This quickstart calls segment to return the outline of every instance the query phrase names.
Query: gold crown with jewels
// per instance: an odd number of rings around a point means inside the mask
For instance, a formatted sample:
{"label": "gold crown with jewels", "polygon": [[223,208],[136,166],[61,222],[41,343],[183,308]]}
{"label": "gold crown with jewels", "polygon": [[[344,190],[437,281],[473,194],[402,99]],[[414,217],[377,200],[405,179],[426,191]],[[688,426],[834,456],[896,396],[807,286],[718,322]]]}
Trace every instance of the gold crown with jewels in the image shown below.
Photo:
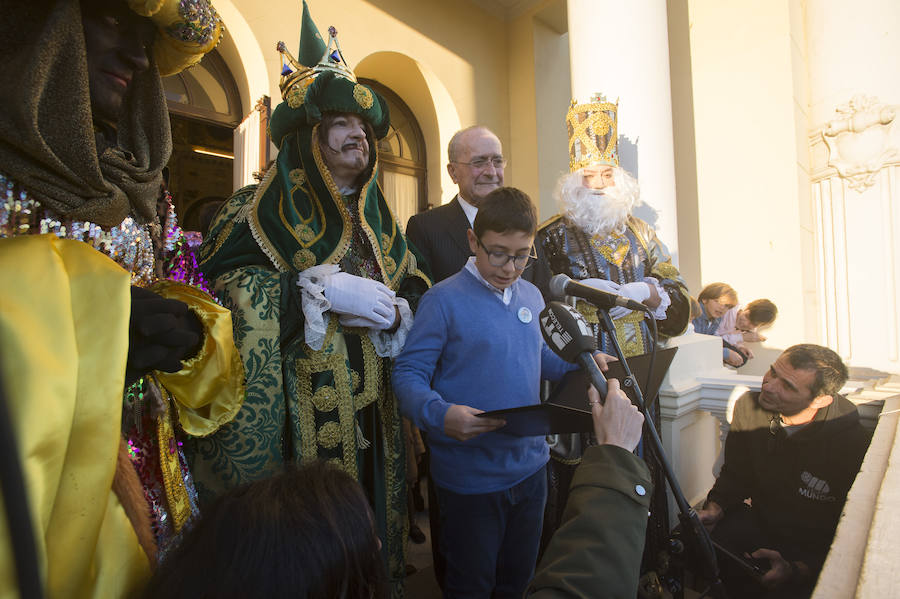
{"label": "gold crown with jewels", "polygon": [[209,0],[128,0],[128,5],[132,11],[141,16],[151,19],[159,31],[153,46],[154,55],[160,75],[164,77],[175,74],[199,62],[203,56],[218,45],[223,35],[224,27],[220,17]]}
{"label": "gold crown with jewels", "polygon": [[617,103],[608,102],[602,94],[594,94],[589,103],[579,104],[573,99],[566,117],[566,122],[568,133],[569,162],[570,172],[574,172],[590,164],[602,164],[618,166],[617,141]]}

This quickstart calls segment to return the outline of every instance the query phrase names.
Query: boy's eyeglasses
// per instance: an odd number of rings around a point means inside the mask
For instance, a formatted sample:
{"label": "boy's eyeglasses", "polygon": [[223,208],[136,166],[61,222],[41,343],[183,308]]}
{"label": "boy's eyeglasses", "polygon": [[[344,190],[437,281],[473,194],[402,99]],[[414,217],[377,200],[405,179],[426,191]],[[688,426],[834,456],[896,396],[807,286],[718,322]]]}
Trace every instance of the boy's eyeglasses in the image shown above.
{"label": "boy's eyeglasses", "polygon": [[493,166],[497,170],[504,168],[507,164],[507,159],[503,157],[495,157],[491,158],[480,158],[467,162],[450,161],[456,164],[460,164],[469,166],[474,169],[479,170],[485,169],[489,166]]}
{"label": "boy's eyeglasses", "polygon": [[524,270],[530,264],[529,260],[538,258],[533,246],[529,254],[521,255],[511,255],[496,251],[491,251],[481,242],[480,238],[476,238],[478,244],[486,253],[488,257],[488,261],[490,265],[498,268],[503,267],[511,260],[516,270]]}

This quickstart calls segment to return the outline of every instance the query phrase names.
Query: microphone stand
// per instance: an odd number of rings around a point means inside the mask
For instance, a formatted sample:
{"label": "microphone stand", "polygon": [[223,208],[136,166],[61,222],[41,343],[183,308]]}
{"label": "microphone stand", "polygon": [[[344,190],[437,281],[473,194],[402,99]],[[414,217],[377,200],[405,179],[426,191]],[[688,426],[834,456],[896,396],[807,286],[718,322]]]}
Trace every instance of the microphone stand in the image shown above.
{"label": "microphone stand", "polygon": [[[679,520],[683,530],[689,531],[689,538],[693,539],[695,548],[700,557],[704,567],[704,576],[711,581],[708,591],[720,599],[728,599],[721,578],[714,548],[708,532],[701,523],[697,514],[687,501],[663,449],[660,437],[651,416],[647,411],[641,389],[629,366],[615,334],[615,328],[606,308],[595,304],[603,327],[606,331],[613,347],[626,375],[623,386],[633,388],[635,401],[644,418],[644,424],[648,439],[655,451],[679,510]],[[648,308],[644,308],[652,319],[653,317]],[[654,351],[656,341],[654,337]]]}

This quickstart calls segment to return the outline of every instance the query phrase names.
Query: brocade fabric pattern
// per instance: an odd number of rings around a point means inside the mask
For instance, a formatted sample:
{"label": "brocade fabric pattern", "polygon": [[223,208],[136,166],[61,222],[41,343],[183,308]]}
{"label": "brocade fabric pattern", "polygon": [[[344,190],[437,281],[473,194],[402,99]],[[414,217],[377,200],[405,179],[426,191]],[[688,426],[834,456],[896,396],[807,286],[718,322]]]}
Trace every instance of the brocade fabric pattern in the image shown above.
{"label": "brocade fabric pattern", "polygon": [[[402,596],[407,528],[404,443],[400,415],[390,384],[390,360],[378,356],[365,328],[344,328],[333,313],[326,313],[327,330],[321,350],[314,350],[305,343],[301,288],[297,284],[298,270],[278,271],[253,237],[247,222],[256,189],[252,186],[238,192],[224,205],[201,248],[202,266],[218,260],[228,265],[215,273],[212,282],[216,296],[232,313],[235,342],[243,359],[246,376],[245,404],[234,420],[209,437],[191,440],[186,447],[202,503],[239,484],[254,481],[280,470],[287,463],[316,459],[330,461],[361,482],[372,502],[377,532],[382,539],[394,598]],[[381,279],[370,237],[363,232],[354,198],[344,199],[353,221],[349,248],[339,261],[342,271]],[[420,293],[409,276],[396,292],[414,305]]]}
{"label": "brocade fabric pattern", "polygon": [[[683,333],[687,326],[690,314],[690,303],[686,285],[671,261],[669,254],[650,226],[635,217],[628,217],[624,233],[593,238],[564,217],[558,217],[543,226],[537,233],[535,243],[544,257],[547,268],[540,271],[547,277],[562,273],[574,279],[599,278],[622,284],[653,279],[669,296],[670,302],[665,319],[656,321],[661,338]],[[550,480],[544,535],[542,542],[546,544],[561,520],[574,470],[587,447],[592,444],[591,435],[556,435],[551,437],[551,460],[548,468]],[[650,556],[643,569],[657,569],[658,554],[668,547],[668,521],[664,474],[650,445],[638,449],[650,468],[655,489],[651,504],[651,520],[648,525],[646,556]],[[642,354],[651,350],[653,342],[651,332],[643,313],[634,311],[613,322],[617,341],[626,357]],[[579,300],[576,306],[592,327],[601,351],[614,355],[607,331],[602,332],[596,306]],[[658,410],[653,409],[653,397],[644,397],[658,430],[660,424]],[[548,280],[534,280],[547,297]]]}

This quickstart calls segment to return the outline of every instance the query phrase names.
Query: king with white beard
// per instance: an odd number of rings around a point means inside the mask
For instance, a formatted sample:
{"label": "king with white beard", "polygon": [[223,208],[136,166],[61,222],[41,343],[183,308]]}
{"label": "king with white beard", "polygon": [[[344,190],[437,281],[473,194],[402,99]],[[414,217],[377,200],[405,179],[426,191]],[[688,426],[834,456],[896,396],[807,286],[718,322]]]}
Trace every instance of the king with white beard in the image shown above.
{"label": "king with white beard", "polygon": [[[687,328],[690,312],[690,301],[686,286],[677,269],[672,265],[670,256],[649,224],[631,214],[640,203],[638,182],[618,164],[616,129],[616,105],[598,96],[589,104],[573,104],[567,116],[569,134],[570,172],[559,180],[555,195],[560,213],[540,226],[535,242],[544,262],[536,269],[535,282],[549,300],[547,284],[552,275],[563,273],[575,280],[643,303],[653,311],[661,337],[680,335]],[[642,313],[615,307],[610,313],[616,329],[616,336],[626,356],[642,354],[651,348],[649,329]],[[600,349],[612,354],[607,337],[600,334],[596,309],[586,302],[579,301],[577,307],[594,327]]]}
{"label": "king with white beard", "polygon": [[[567,116],[570,160],[570,173],[560,178],[555,192],[559,213],[540,227],[534,240],[541,262],[535,266],[534,282],[542,291],[547,301],[551,300],[548,287],[550,276],[562,273],[585,284],[644,303],[653,313],[661,338],[684,333],[690,318],[690,301],[686,285],[666,250],[649,224],[633,215],[631,210],[640,205],[638,182],[618,164],[616,115],[618,106],[596,95],[589,104],[572,104]],[[566,501],[572,473],[590,439],[587,435],[557,435],[550,438],[549,491],[543,537],[545,543],[558,524]],[[667,546],[668,532],[665,503],[665,484],[657,461],[649,450],[645,456],[654,479],[655,492],[645,554],[648,558],[641,571],[659,570],[657,554]],[[610,312],[617,339],[626,357],[647,353],[653,344],[645,313],[616,306]],[[593,328],[601,351],[613,354],[607,333],[601,330],[596,307],[580,299],[575,305]],[[651,407],[650,416],[660,425]],[[645,397],[649,406],[654,398]]]}

